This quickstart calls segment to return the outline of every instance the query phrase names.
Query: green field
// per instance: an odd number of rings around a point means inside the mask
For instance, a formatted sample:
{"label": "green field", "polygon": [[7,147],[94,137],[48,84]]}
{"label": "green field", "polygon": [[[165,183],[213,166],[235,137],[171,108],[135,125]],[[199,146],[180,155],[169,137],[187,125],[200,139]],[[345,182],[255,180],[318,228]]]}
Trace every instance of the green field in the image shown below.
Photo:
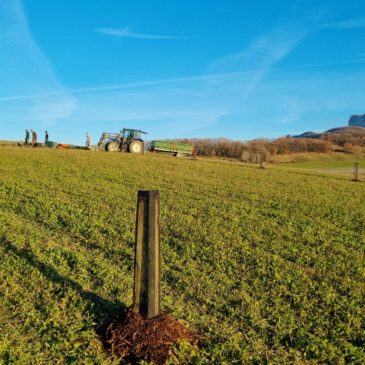
{"label": "green field", "polygon": [[349,160],[342,161],[340,160],[336,160],[335,158],[320,162],[316,161],[308,162],[301,162],[281,164],[280,166],[274,166],[281,169],[291,170],[295,171],[302,170],[302,172],[313,173],[328,175],[328,174],[341,176],[346,177],[351,180],[354,176],[354,163],[357,162],[358,164],[358,179],[365,181],[365,158],[352,156]]}
{"label": "green field", "polygon": [[196,331],[203,340],[199,353],[183,348],[176,354],[181,364],[365,364],[365,183],[353,183],[346,176],[308,173],[302,169],[273,167],[262,170],[242,164],[183,159],[161,156],[99,153],[87,151],[71,151],[0,148],[0,364],[110,364],[119,362],[104,352],[97,332],[117,310],[132,304],[135,214],[137,189],[159,189],[161,197],[162,307]]}

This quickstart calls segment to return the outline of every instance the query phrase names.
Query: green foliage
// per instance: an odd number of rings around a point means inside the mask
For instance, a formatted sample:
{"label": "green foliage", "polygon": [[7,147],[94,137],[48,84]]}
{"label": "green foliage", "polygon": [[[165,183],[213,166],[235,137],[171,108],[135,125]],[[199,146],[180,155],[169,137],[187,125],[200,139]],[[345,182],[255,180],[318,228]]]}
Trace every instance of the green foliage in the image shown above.
{"label": "green foliage", "polygon": [[183,321],[201,336],[202,348],[199,352],[182,343],[169,363],[214,364],[281,364],[285,363],[306,364],[322,363],[343,364],[361,364],[365,362],[365,185],[355,184],[339,176],[323,176],[282,169],[261,170],[240,164],[178,159],[162,156],[96,153],[86,151],[28,150],[5,148],[0,150],[0,363],[111,364],[119,362],[103,352],[97,332],[119,309],[132,303],[136,193],[138,189],[159,189],[161,194],[161,230],[163,266],[163,309]]}

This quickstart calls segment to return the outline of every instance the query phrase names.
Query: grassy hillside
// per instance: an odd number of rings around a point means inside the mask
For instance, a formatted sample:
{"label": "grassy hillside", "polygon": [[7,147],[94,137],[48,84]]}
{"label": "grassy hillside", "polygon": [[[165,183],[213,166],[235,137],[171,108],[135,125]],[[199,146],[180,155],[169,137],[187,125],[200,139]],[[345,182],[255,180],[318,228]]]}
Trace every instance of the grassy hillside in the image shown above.
{"label": "grassy hillside", "polygon": [[353,164],[353,162],[358,161],[365,162],[365,151],[361,154],[353,154],[340,152],[320,153],[298,153],[277,155],[272,158],[272,162],[277,163],[303,163],[307,162],[318,163],[346,163]]}
{"label": "grassy hillside", "polygon": [[[336,154],[332,155],[323,155],[321,161],[320,156],[312,156],[312,159],[304,160],[303,162],[299,162],[282,164],[279,166],[275,166],[276,168],[296,171],[301,169],[302,173],[306,171],[310,173],[314,172],[321,174],[330,174],[341,175],[348,178],[350,181],[354,176],[354,163],[357,162],[358,164],[358,173],[359,179],[365,180],[365,158],[361,156],[347,155],[342,156]],[[300,161],[300,158],[297,159]]]}
{"label": "grassy hillside", "polygon": [[178,354],[181,363],[210,364],[263,364],[365,363],[365,183],[351,183],[346,177],[327,175],[311,175],[297,171],[274,168],[262,170],[242,164],[180,159],[162,156],[96,153],[91,152],[3,148],[0,153],[0,363],[109,364],[118,362],[103,352],[97,330],[119,309],[132,303],[135,210],[137,189],[159,189],[161,196],[161,221],[163,292],[162,307],[202,336],[202,348],[199,354],[182,349]]}

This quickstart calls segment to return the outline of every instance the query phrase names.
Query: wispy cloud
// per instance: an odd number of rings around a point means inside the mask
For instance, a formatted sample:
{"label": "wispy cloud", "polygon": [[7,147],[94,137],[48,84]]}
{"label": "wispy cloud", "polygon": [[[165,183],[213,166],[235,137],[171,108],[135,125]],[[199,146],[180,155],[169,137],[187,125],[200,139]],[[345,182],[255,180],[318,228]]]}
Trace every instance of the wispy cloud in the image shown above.
{"label": "wispy cloud", "polygon": [[[191,84],[193,82],[204,82],[205,85],[201,84],[203,88],[216,88],[221,85],[224,88],[226,84],[234,84],[239,80],[244,79],[244,85],[241,85],[241,93],[246,95],[250,92],[263,76],[267,72],[269,72],[273,65],[281,59],[285,57],[306,34],[304,31],[287,31],[282,29],[278,29],[270,33],[262,36],[256,39],[250,44],[243,51],[223,57],[213,62],[207,68],[207,74],[187,77],[156,80],[132,83],[128,83],[76,89],[65,91],[54,91],[46,93],[23,94],[2,96],[0,94],[0,102],[4,101],[34,99],[39,99],[61,95],[65,93],[79,94],[105,92],[116,90],[136,88],[141,88],[172,84]],[[120,30],[109,30],[114,32],[121,36],[131,36],[132,32],[127,28]],[[174,38],[169,36],[138,35],[141,37],[151,37]],[[106,29],[98,31],[107,33]]]}
{"label": "wispy cloud", "polygon": [[280,28],[263,35],[255,39],[245,48],[241,51],[223,57],[212,62],[207,68],[207,72],[227,71],[231,72],[245,70],[267,70],[290,53],[301,39],[305,37],[307,33],[305,30],[287,29]]}
{"label": "wispy cloud", "polygon": [[[2,86],[0,90],[0,100],[14,101],[10,106],[3,102],[0,106],[0,115],[6,118],[7,123],[21,123],[27,120],[31,120],[33,125],[47,125],[52,124],[71,113],[75,105],[75,101],[65,88],[61,85],[54,74],[51,64],[31,35],[26,17],[20,0],[1,0],[0,9],[0,78]],[[56,98],[49,97],[52,93],[60,95]],[[8,98],[8,94],[16,96]],[[31,94],[38,95],[31,98]],[[13,108],[10,114],[9,108]]]}
{"label": "wispy cloud", "polygon": [[249,96],[263,78],[265,74],[269,72],[273,67],[277,63],[291,53],[295,47],[309,32],[298,25],[290,25],[292,26],[282,27],[275,29],[271,32],[263,35],[255,39],[247,46],[242,51],[225,56],[211,63],[206,69],[207,74],[218,72],[241,72],[247,70],[252,70],[251,76],[242,86],[241,93],[241,101]]}
{"label": "wispy cloud", "polygon": [[62,91],[53,92],[36,94],[24,94],[0,96],[0,102],[13,101],[31,99],[40,99],[50,97],[58,96],[66,93],[77,94],[91,93],[106,92],[115,90],[145,88],[156,86],[172,84],[183,84],[198,81],[218,82],[221,79],[226,79],[226,77],[247,75],[256,71],[251,70],[246,72],[228,73],[205,75],[201,75],[176,78],[171,78],[130,83],[115,84],[102,86],[91,87],[70,89]]}
{"label": "wispy cloud", "polygon": [[[68,89],[61,91],[38,94],[25,94],[11,95],[0,97],[0,102],[23,100],[30,99],[42,99],[54,97],[66,94],[77,94],[106,92],[115,90],[147,88],[153,86],[186,84],[187,83],[203,81],[207,82],[211,85],[219,85],[223,82],[229,79],[240,79],[245,76],[248,78],[257,74],[257,70],[253,69],[251,70],[201,75],[190,76],[177,78],[171,78],[138,82],[116,84],[92,87]],[[336,66],[347,65],[365,62],[365,53],[364,57],[360,58],[341,61],[309,64],[295,65],[284,67],[273,67],[265,72],[270,73],[288,71],[296,71],[326,68]]]}
{"label": "wispy cloud", "polygon": [[[197,130],[211,126],[217,123],[221,117],[229,113],[222,100],[213,106],[210,93],[203,93],[199,88],[191,87],[192,88],[178,89],[165,88],[161,90],[152,90],[139,94],[134,95],[119,93],[114,93],[108,97],[101,99],[96,95],[85,95],[80,99],[77,110],[72,114],[71,118],[75,123],[82,124],[94,125],[100,128],[101,133],[107,123],[108,126],[115,125],[118,129],[122,126],[121,124],[142,128],[146,128],[150,133],[156,133],[156,130],[161,129],[161,135],[172,138],[177,135],[188,135]],[[99,121],[103,121],[102,125]]]}
{"label": "wispy cloud", "polygon": [[96,29],[96,32],[104,34],[109,35],[120,37],[132,38],[147,39],[161,40],[166,39],[185,39],[187,38],[177,36],[165,35],[156,35],[143,33],[139,33],[134,31],[132,31],[130,26],[127,26],[127,27],[119,29],[113,28],[100,28]]}
{"label": "wispy cloud", "polygon": [[344,29],[349,29],[364,28],[365,26],[365,17],[356,17],[358,18],[353,18],[340,21],[336,22],[328,23],[321,25],[320,28]]}
{"label": "wispy cloud", "polygon": [[[271,71],[277,62],[287,56],[307,33],[304,29],[295,30],[280,28],[253,40],[243,51],[223,57],[211,63],[207,68],[205,74],[196,76],[150,81],[139,83],[113,85],[102,87],[74,90],[75,93],[84,93],[75,112],[72,117],[76,120],[87,120],[91,123],[96,123],[100,119],[107,120],[111,123],[117,123],[122,120],[131,125],[139,125],[151,131],[160,128],[164,136],[171,130],[170,138],[177,135],[199,135],[200,131],[206,135],[207,130],[222,122],[231,115],[242,109],[242,100],[246,100],[266,73]],[[120,91],[129,88],[139,88],[143,92],[133,95],[126,95]],[[100,99],[101,94],[108,97]],[[155,124],[160,127],[153,127]]]}
{"label": "wispy cloud", "polygon": [[[230,117],[235,127],[241,124],[236,120],[242,120],[241,125],[245,137],[250,136],[250,124],[243,121],[253,120],[265,126],[265,135],[280,129],[274,127],[281,123],[290,124],[294,127],[297,120],[309,113],[320,113],[322,109],[339,108],[340,102],[325,96],[332,93],[333,82],[325,80],[319,84],[324,89],[320,99],[314,89],[318,88],[318,68],[365,61],[361,58],[338,62],[280,67],[280,61],[287,57],[306,36],[321,29],[317,26],[304,26],[300,24],[289,24],[277,28],[254,39],[238,52],[222,56],[209,64],[203,74],[183,77],[73,89],[66,89],[57,80],[48,61],[32,38],[21,8],[16,9],[17,14],[4,30],[0,22],[0,79],[3,86],[0,91],[0,115],[12,114],[12,110],[19,110],[15,118],[31,119],[50,125],[65,117],[65,121],[56,125],[55,129],[65,128],[64,138],[69,138],[75,129],[86,130],[93,126],[95,135],[106,129],[120,128],[122,122],[131,127],[146,128],[156,137],[197,136],[201,133],[205,136],[213,135],[214,125],[223,125]],[[182,37],[136,33],[128,27],[121,29],[102,28],[95,31],[108,35],[145,39],[182,39]],[[271,85],[270,73],[280,72],[280,80],[285,70],[300,70],[315,69],[317,73],[304,85],[300,84],[303,73],[290,72],[298,77],[294,82],[291,74],[286,84],[278,84],[277,76]],[[359,27],[362,22],[357,18],[325,26],[341,29]],[[347,100],[341,108],[345,110],[349,104],[355,108],[363,93],[350,91],[351,101]],[[235,138],[234,131],[231,136],[227,126],[223,126],[219,133]],[[18,0],[0,0],[0,19],[3,1],[9,4],[19,4]],[[340,80],[339,85],[351,84],[344,80]],[[16,23],[15,29],[9,26]],[[8,14],[4,19],[11,19]]]}

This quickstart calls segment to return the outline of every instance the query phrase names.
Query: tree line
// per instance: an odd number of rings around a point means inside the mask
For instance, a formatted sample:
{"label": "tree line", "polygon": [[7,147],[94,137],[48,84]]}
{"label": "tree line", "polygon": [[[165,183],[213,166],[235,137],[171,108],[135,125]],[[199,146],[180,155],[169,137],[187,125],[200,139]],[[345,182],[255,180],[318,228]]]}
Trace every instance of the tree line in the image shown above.
{"label": "tree line", "polygon": [[352,152],[355,146],[365,147],[365,127],[363,131],[353,132],[343,132],[323,134],[318,138],[302,138],[284,137],[273,140],[264,139],[260,139],[249,141],[236,141],[223,138],[213,139],[189,139],[189,138],[174,140],[174,142],[181,143],[189,143],[195,145],[196,154],[202,156],[236,158],[248,162],[257,163],[262,157],[264,161],[270,160],[272,156],[285,154],[305,152],[329,152],[334,150],[340,146],[346,152]]}

